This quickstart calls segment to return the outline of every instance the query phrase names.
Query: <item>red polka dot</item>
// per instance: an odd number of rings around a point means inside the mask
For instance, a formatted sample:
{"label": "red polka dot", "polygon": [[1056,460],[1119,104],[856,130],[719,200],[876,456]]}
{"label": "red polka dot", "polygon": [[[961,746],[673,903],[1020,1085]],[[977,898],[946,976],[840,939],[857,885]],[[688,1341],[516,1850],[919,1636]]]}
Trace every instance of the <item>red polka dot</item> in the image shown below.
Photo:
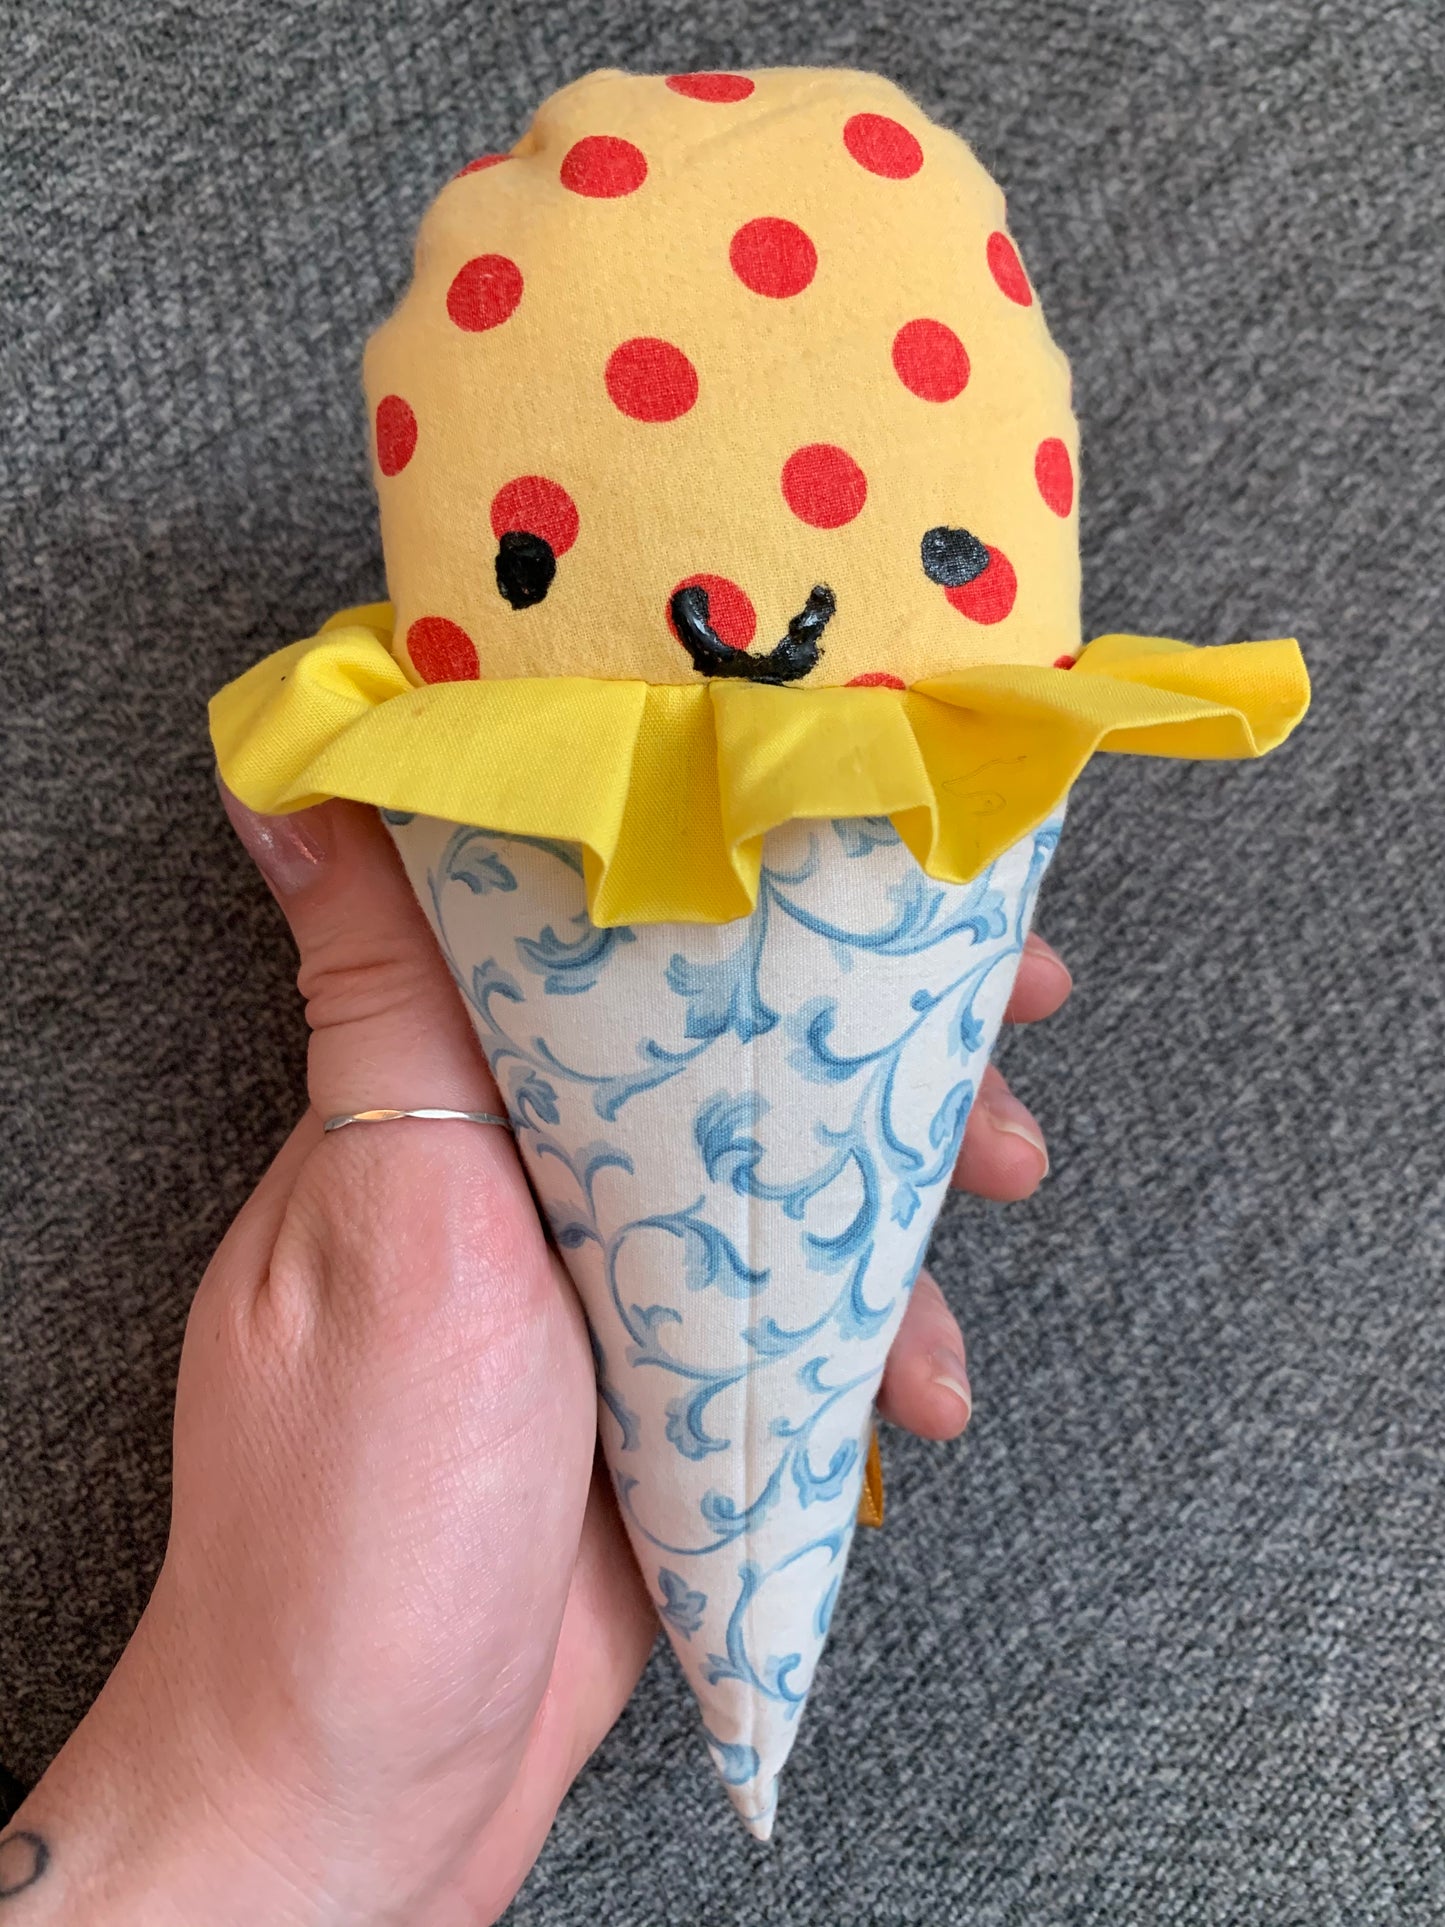
{"label": "red polka dot", "polygon": [[666,83],[667,87],[679,95],[695,100],[716,103],[734,103],[748,98],[755,91],[755,83],[749,78],[739,74],[706,72],[668,76]]}
{"label": "red polka dot", "polygon": [[897,690],[906,690],[907,686],[903,679],[889,672],[876,671],[865,673],[850,679],[847,687],[884,687]]}
{"label": "red polka dot", "polygon": [[571,191],[588,198],[618,198],[633,192],[642,185],[647,175],[647,162],[643,152],[630,142],[613,136],[587,136],[574,144],[563,158],[560,173],[561,183]]}
{"label": "red polka dot", "polygon": [[407,633],[407,649],[414,668],[425,682],[432,683],[479,679],[479,666],[476,648],[467,632],[456,623],[442,617],[430,616],[413,621]]}
{"label": "red polka dot", "polygon": [[1067,670],[1074,666],[1076,658],[1070,655],[1063,655],[1054,660],[1053,666],[1057,669]]}
{"label": "red polka dot", "polygon": [[862,113],[850,117],[842,131],[847,150],[859,164],[873,174],[892,179],[904,179],[916,174],[923,164],[923,151],[916,137],[898,121],[878,114]]}
{"label": "red polka dot", "polygon": [[922,318],[906,323],[895,336],[892,347],[892,361],[899,378],[914,395],[931,402],[944,402],[954,398],[962,392],[969,379],[970,365],[967,353],[959,337],[941,321]]}
{"label": "red polka dot", "polygon": [[671,343],[654,337],[638,337],[622,343],[610,356],[604,375],[609,396],[622,413],[641,422],[673,421],[689,411],[696,401],[699,387],[697,372],[688,357]]}
{"label": "red polka dot", "polygon": [[517,308],[523,294],[523,277],[517,265],[506,256],[488,254],[471,259],[456,273],[447,295],[447,313],[457,327],[470,332],[481,332],[504,323]]}
{"label": "red polka dot", "polygon": [[672,597],[681,589],[695,586],[706,590],[709,601],[709,624],[720,640],[734,649],[746,650],[754,640],[757,629],[756,611],[746,592],[730,579],[706,572],[687,577],[677,584],[669,597],[666,611],[669,628],[677,635],[671,612]]}
{"label": "red polka dot", "polygon": [[803,521],[814,527],[835,528],[852,521],[863,508],[868,490],[865,473],[845,450],[835,445],[820,443],[801,447],[790,456],[782,469],[781,488],[790,509]]}
{"label": "red polka dot", "polygon": [[376,407],[375,434],[377,463],[384,476],[394,476],[403,470],[411,459],[417,443],[418,427],[414,412],[403,398],[393,394],[383,398]]}
{"label": "red polka dot", "polygon": [[817,253],[814,244],[802,227],[780,217],[761,217],[745,224],[733,235],[728,255],[735,274],[753,293],[776,298],[794,296],[810,285],[817,268]]}
{"label": "red polka dot", "polygon": [[990,561],[982,572],[970,582],[945,589],[946,598],[953,608],[974,622],[989,625],[1005,620],[1013,608],[1017,591],[1017,578],[1012,565],[1000,549],[990,546]]}
{"label": "red polka dot", "polygon": [[1018,253],[1009,236],[999,230],[989,236],[987,244],[987,259],[989,268],[997,285],[1007,298],[1023,307],[1031,306],[1033,299],[1033,293]]}
{"label": "red polka dot", "polygon": [[1036,452],[1034,468],[1036,481],[1041,496],[1047,506],[1059,517],[1068,517],[1074,498],[1074,477],[1068,449],[1062,439],[1050,438],[1041,442]]}
{"label": "red polka dot", "polygon": [[488,169],[503,163],[513,157],[505,154],[493,154],[479,157],[471,161],[460,170],[457,178],[462,178],[471,174]]}
{"label": "red polka dot", "polygon": [[524,475],[508,482],[494,496],[490,509],[491,529],[498,542],[505,533],[528,533],[546,540],[557,557],[565,554],[576,540],[580,523],[577,507],[568,492],[556,482],[540,475]]}

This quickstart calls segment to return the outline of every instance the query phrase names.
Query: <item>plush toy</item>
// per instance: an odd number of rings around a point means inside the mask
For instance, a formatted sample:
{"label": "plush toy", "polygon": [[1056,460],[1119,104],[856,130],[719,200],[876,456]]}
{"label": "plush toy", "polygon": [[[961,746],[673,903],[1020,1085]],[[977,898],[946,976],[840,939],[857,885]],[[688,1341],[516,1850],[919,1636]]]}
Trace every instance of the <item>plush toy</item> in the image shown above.
{"label": "plush toy", "polygon": [[1076,436],[1069,377],[1005,222],[1003,196],[964,144],[879,77],[783,70],[650,77],[596,73],[549,99],[512,153],[476,159],[445,187],[421,226],[411,289],[368,346],[366,377],[391,605],[351,611],[251,670],[214,699],[213,738],[225,782],[254,809],[287,812],[338,795],[380,805],[486,1049],[536,1193],[584,1302],[594,1334],[602,1441],[637,1558],[700,1706],[713,1759],[750,1830],[769,1836],[778,1781],[826,1634],[863,1489],[875,1391],[994,1040],[1070,787],[1093,751],[1213,758],[1260,755],[1305,712],[1307,679],[1292,641],[1214,647],[1114,635],[1080,648]]}

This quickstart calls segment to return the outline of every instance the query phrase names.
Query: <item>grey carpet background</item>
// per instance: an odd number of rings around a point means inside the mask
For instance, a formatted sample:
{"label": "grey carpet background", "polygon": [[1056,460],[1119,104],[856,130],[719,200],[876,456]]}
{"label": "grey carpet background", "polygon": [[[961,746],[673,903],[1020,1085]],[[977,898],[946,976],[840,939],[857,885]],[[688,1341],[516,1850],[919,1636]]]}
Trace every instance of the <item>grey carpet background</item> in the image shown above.
{"label": "grey carpet background", "polygon": [[1258,767],[1097,764],[1082,783],[1042,913],[1079,983],[1065,1017],[1008,1045],[1004,1066],[1050,1129],[1055,1173],[1029,1206],[949,1205],[935,1261],[969,1333],[978,1415],[962,1448],[888,1440],[889,1525],[860,1541],[769,1854],[746,1842],[716,1788],[665,1657],[567,1804],[513,1926],[896,1922],[984,1927],[1150,1922],[1362,1927],[1445,1917],[1445,1398],[1442,993],[1442,326],[1445,27],[1418,4],[1161,5],[1158,0],[638,5],[560,0],[511,5],[20,0],[0,63],[0,554],[4,554],[5,1220],[0,1306],[0,1762],[19,1784],[36,1777],[98,1688],[141,1608],[164,1545],[172,1378],[187,1301],[211,1247],[294,1117],[303,1034],[282,927],[223,825],[211,785],[204,698],[256,656],[381,588],[357,370],[362,339],[401,289],[421,208],[460,161],[513,140],[543,93],[597,64],[665,70],[803,60],[879,67],[970,138],[1010,192],[1012,224],[1073,366],[1084,435],[1087,625],[1219,640],[1297,632],[1316,677],[1316,712],[1291,746]]}

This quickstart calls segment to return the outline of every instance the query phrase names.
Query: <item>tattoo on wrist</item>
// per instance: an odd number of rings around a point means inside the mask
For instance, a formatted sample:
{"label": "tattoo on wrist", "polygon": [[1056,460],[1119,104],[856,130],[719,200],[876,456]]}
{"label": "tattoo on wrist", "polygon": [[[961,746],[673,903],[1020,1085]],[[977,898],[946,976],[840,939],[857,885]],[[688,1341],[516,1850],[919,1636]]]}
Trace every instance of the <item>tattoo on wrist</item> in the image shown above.
{"label": "tattoo on wrist", "polygon": [[33,1887],[43,1878],[50,1864],[50,1850],[44,1838],[34,1831],[18,1830],[0,1837],[0,1905],[19,1896]]}

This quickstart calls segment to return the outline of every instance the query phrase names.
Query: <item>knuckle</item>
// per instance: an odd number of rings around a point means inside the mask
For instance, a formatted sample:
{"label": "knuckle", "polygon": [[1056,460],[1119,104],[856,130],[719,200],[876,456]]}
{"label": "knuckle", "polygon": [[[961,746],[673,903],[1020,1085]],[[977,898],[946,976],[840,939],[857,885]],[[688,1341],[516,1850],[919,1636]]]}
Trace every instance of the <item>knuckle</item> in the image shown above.
{"label": "knuckle", "polygon": [[411,941],[371,938],[363,949],[349,948],[343,956],[324,951],[302,960],[297,977],[298,988],[305,1002],[308,1025],[314,1032],[369,1022],[415,1003],[424,993],[434,967],[432,958],[422,955]]}
{"label": "knuckle", "polygon": [[215,1260],[203,1278],[187,1320],[186,1345],[189,1352],[208,1361],[207,1372],[219,1368],[221,1382],[248,1397],[268,1398],[288,1379],[295,1359],[304,1351],[313,1326],[316,1302],[316,1269],[301,1252],[277,1250],[260,1276],[238,1275],[234,1268]]}
{"label": "knuckle", "polygon": [[364,1341],[408,1351],[426,1335],[448,1329],[470,1350],[529,1346],[540,1310],[549,1298],[546,1247],[519,1172],[502,1158],[464,1145],[461,1156],[434,1158],[413,1141],[398,1147],[346,1133],[354,1141],[329,1147],[327,1165],[302,1175],[272,1267],[273,1281],[288,1260],[317,1281],[312,1288],[330,1320],[348,1325]]}
{"label": "knuckle", "polygon": [[952,1322],[953,1315],[941,1288],[930,1271],[924,1270],[918,1276],[914,1289],[920,1315],[927,1315],[931,1320]]}
{"label": "knuckle", "polygon": [[285,1225],[239,1332],[239,1342],[271,1359],[294,1359],[305,1353],[312,1340],[317,1326],[322,1268],[313,1243]]}

